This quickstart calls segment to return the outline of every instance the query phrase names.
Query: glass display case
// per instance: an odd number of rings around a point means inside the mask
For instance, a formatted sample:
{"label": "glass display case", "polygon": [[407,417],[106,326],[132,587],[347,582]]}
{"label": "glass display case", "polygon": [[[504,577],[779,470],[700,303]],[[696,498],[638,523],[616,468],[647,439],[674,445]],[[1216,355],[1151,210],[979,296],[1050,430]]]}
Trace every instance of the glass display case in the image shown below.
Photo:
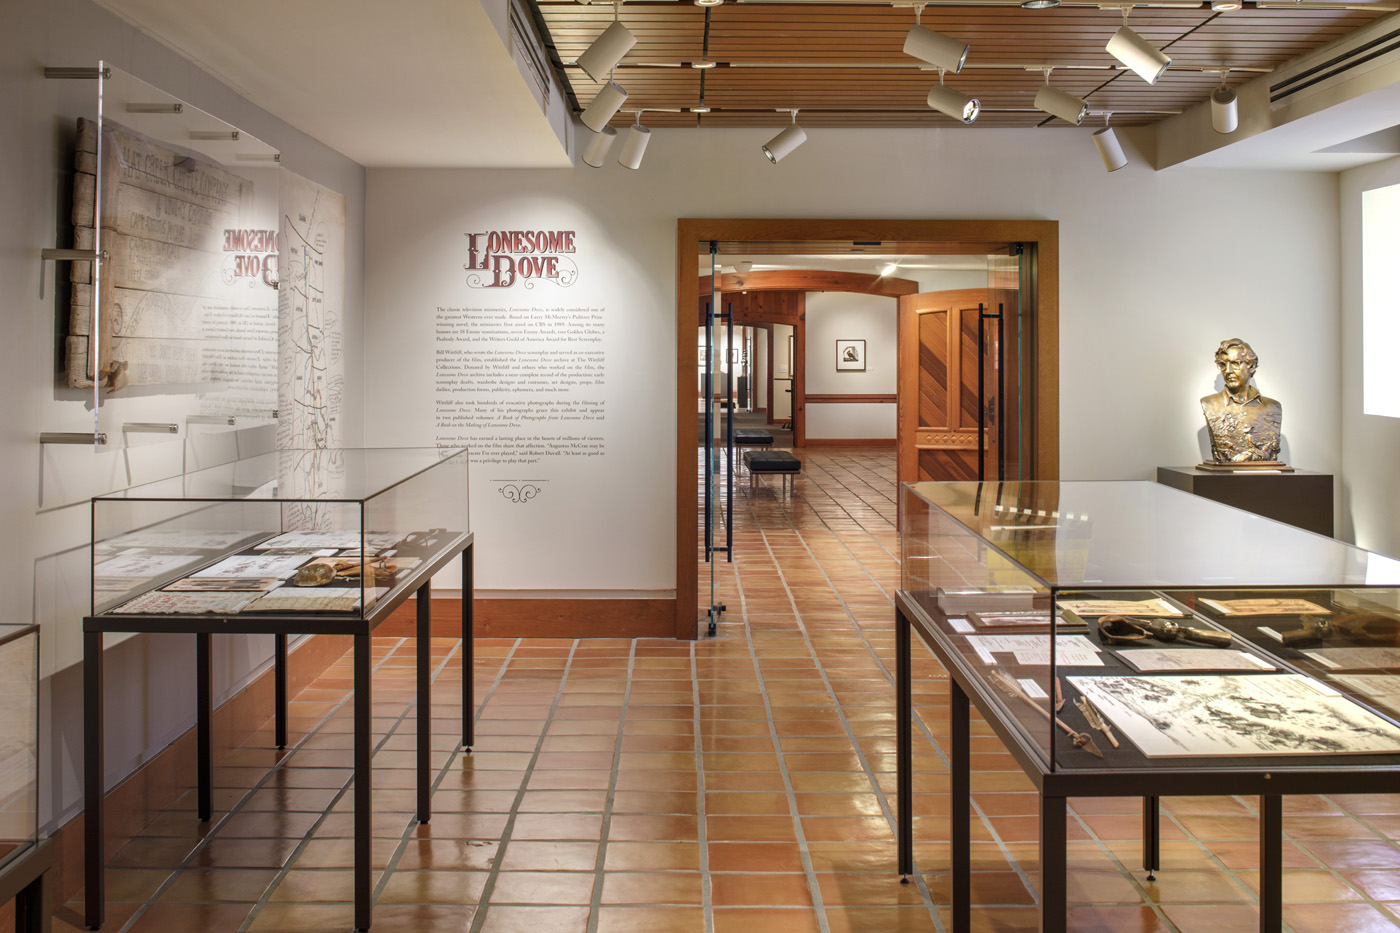
{"label": "glass display case", "polygon": [[903,591],[924,622],[966,669],[986,683],[989,695],[1049,769],[1198,768],[1204,763],[1317,768],[1319,756],[1350,767],[1396,766],[1400,751],[1400,562],[1150,482],[1003,483],[918,483],[901,489]]}
{"label": "glass display case", "polygon": [[38,703],[39,627],[31,625],[0,625],[0,707],[6,711],[0,719],[0,872],[38,845]]}
{"label": "glass display case", "polygon": [[92,499],[92,616],[109,618],[215,616],[231,620],[289,614],[365,620],[382,604],[395,601],[454,554],[469,531],[467,451],[429,448],[280,450],[182,474]]}
{"label": "glass display case", "polygon": [[912,635],[917,634],[949,672],[949,818],[953,930],[970,929],[971,708],[977,708],[1040,795],[1041,928],[1063,929],[1067,899],[1067,802],[1069,797],[1138,796],[1144,800],[1143,866],[1150,881],[1160,862],[1159,796],[1258,794],[1260,818],[1260,929],[1282,929],[1282,796],[1289,794],[1389,793],[1400,778],[1400,561],[1168,487],[1145,482],[905,483],[900,494],[902,581],[896,598],[898,867],[905,877],[913,872]]}

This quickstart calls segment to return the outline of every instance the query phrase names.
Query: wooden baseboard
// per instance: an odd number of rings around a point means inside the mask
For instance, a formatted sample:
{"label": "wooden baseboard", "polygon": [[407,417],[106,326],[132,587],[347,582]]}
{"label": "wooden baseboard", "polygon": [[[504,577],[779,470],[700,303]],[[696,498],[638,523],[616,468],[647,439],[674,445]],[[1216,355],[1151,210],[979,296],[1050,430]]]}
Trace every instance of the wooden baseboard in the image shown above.
{"label": "wooden baseboard", "polygon": [[[155,817],[169,808],[179,797],[192,789],[197,768],[195,731],[192,727],[146,764],[107,793],[104,858],[109,860]],[[270,668],[213,712],[211,737],[214,761],[242,742],[272,717],[274,698],[274,671]],[[83,886],[84,822],[81,813],[53,833],[55,860],[50,876],[56,907],[75,896]],[[302,641],[288,654],[288,697],[294,697],[351,648],[352,636],[316,635]]]}
{"label": "wooden baseboard", "polygon": [[[630,599],[509,599],[487,598],[474,600],[474,634],[478,637],[621,638],[673,638],[675,634],[675,601],[671,599],[646,598]],[[431,612],[432,633],[436,637],[461,637],[461,601],[457,596],[432,599]],[[375,633],[400,637],[412,637],[416,629],[416,611],[413,600],[405,602]]]}
{"label": "wooden baseboard", "polygon": [[896,444],[896,438],[878,438],[868,439],[846,438],[815,438],[808,436],[806,440],[806,447],[861,447],[894,448]]}

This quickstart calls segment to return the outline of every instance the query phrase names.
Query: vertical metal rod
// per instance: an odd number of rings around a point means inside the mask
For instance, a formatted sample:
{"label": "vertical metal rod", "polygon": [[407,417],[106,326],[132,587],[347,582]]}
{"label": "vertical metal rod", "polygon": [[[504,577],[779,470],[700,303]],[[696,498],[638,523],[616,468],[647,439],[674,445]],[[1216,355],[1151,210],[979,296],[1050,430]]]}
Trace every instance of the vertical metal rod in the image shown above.
{"label": "vertical metal rod", "polygon": [[417,721],[416,757],[417,771],[417,815],[419,823],[428,823],[431,817],[431,749],[432,745],[431,694],[431,580],[426,580],[416,592],[416,655]]}
{"label": "vertical metal rod", "polygon": [[1158,796],[1143,797],[1143,868],[1148,873],[1147,880],[1155,880],[1154,872],[1160,869],[1160,802]]}
{"label": "vertical metal rod", "polygon": [[17,933],[50,933],[52,909],[49,900],[51,888],[48,882],[49,871],[45,870],[24,887],[14,899],[14,928]]}
{"label": "vertical metal rod", "polygon": [[371,749],[372,745],[371,692],[371,640],[368,634],[355,634],[353,638],[353,670],[354,692],[353,702],[354,820],[354,924],[355,930],[368,930],[371,924],[372,872],[371,846],[372,838],[372,770]]}
{"label": "vertical metal rod", "polygon": [[967,694],[955,680],[950,679],[950,841],[952,861],[952,885],[953,929],[962,933],[970,929],[971,907],[971,872],[970,863],[971,827],[971,798],[970,707]]}
{"label": "vertical metal rod", "polygon": [[1040,855],[1042,869],[1041,902],[1041,930],[1065,930],[1067,898],[1067,798],[1060,796],[1049,796],[1042,793],[1040,802],[1041,806]]}
{"label": "vertical metal rod", "polygon": [[976,426],[978,446],[977,451],[977,479],[979,483],[985,481],[985,450],[986,442],[984,426],[985,422],[985,321],[983,317],[984,306],[979,302],[978,316],[977,358],[978,362],[977,403],[977,421]]}
{"label": "vertical metal rod", "polygon": [[84,774],[85,784],[84,815],[85,850],[85,889],[84,920],[88,929],[95,930],[103,924],[105,903],[104,854],[105,776],[104,771],[103,650],[103,636],[101,632],[85,631],[83,637]]}
{"label": "vertical metal rod", "polygon": [[999,302],[997,317],[997,369],[998,385],[997,408],[998,450],[998,470],[997,477],[999,481],[1005,480],[1006,450],[1006,397],[1004,323],[1004,304]]}
{"label": "vertical metal rod", "polygon": [[474,554],[473,545],[469,544],[462,554],[462,669],[463,747],[469,750],[474,743]]}
{"label": "vertical metal rod", "polygon": [[274,666],[275,682],[275,743],[278,749],[285,749],[288,743],[287,734],[287,660],[288,636],[284,633],[277,633],[275,637]]}
{"label": "vertical metal rod", "polygon": [[211,633],[196,633],[196,638],[197,721],[198,817],[201,822],[209,822],[212,817],[212,690]]}
{"label": "vertical metal rod", "polygon": [[898,872],[906,881],[913,871],[912,816],[913,812],[912,789],[912,703],[910,643],[910,621],[898,607],[896,613],[896,650],[897,798]]}
{"label": "vertical metal rod", "polygon": [[733,503],[734,491],[733,487],[734,473],[734,425],[735,407],[734,389],[736,384],[733,357],[734,314],[732,300],[727,306],[726,323],[727,328],[726,353],[731,356],[729,374],[726,380],[726,396],[728,401],[726,423],[727,449],[727,475],[725,508],[726,512],[726,562],[733,563]]}
{"label": "vertical metal rod", "polygon": [[707,563],[712,559],[713,537],[711,506],[711,476],[713,449],[713,385],[714,375],[711,370],[712,352],[713,302],[707,302],[705,320],[705,360],[703,382],[703,397],[705,413],[705,434],[704,441],[705,453],[704,480],[704,518],[706,558]]}
{"label": "vertical metal rod", "polygon": [[1260,832],[1260,930],[1264,933],[1278,933],[1282,928],[1282,796],[1275,794],[1264,794],[1260,800],[1261,819]]}

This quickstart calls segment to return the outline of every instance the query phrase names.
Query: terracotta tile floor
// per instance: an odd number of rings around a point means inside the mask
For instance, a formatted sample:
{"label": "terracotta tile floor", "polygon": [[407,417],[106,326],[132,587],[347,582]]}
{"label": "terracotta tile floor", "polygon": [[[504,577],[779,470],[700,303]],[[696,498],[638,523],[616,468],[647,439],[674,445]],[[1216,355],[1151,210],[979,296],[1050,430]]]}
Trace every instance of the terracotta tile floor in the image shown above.
{"label": "terracotta tile floor", "polygon": [[[912,885],[894,875],[893,595],[899,583],[892,450],[808,451],[792,497],[783,497],[777,478],[763,478],[751,495],[746,474],[736,484],[735,561],[713,565],[720,600],[728,605],[715,638],[687,644],[668,640],[481,640],[477,644],[478,744],[469,756],[456,749],[458,642],[434,640],[434,819],[425,827],[413,821],[413,642],[388,638],[375,641],[375,931],[415,931],[863,931],[947,929],[946,676],[915,640],[916,867]],[[284,756],[272,748],[271,724],[215,768],[217,820],[206,828],[194,821],[192,791],[109,862],[107,931],[344,931],[351,925],[350,666],[346,657],[291,703],[292,746]],[[1247,798],[1164,799],[1163,869],[1151,883],[1140,869],[1138,799],[1074,800],[1070,820],[1070,929],[1105,930],[1257,930],[1256,806]],[[1400,795],[1287,799],[1285,923],[1295,932],[1393,930],[1400,912]],[[974,928],[981,930],[1035,930],[1038,874],[1036,802],[1027,782],[985,726],[974,722]],[[81,901],[63,906],[54,929],[77,930]],[[701,562],[702,600],[712,567]]]}

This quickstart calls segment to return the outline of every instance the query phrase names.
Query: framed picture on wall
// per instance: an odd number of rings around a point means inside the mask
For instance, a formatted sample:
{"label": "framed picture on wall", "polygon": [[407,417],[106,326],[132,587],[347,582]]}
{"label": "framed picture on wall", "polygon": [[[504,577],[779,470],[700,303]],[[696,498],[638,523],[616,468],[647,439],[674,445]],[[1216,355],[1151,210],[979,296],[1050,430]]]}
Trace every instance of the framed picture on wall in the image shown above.
{"label": "framed picture on wall", "polygon": [[863,372],[866,368],[866,342],[863,338],[854,340],[836,340],[836,367],[837,371],[850,371]]}

